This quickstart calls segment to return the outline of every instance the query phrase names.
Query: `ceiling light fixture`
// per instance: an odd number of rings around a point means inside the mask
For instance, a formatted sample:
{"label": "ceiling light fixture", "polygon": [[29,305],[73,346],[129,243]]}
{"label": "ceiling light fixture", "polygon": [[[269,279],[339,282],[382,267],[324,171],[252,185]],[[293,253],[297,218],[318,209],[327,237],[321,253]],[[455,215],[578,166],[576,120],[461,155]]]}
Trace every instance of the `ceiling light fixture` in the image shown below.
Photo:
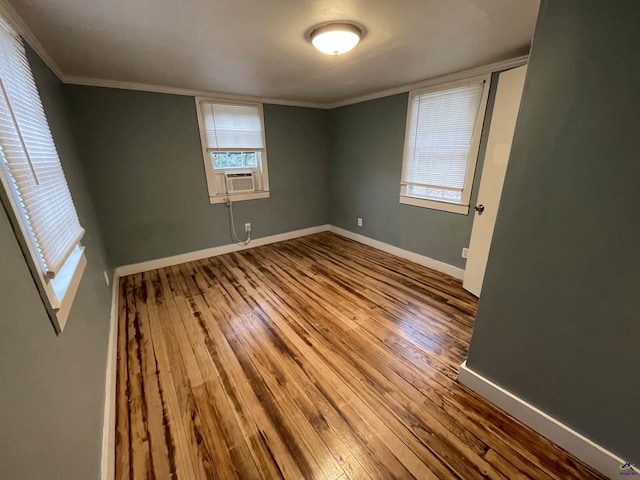
{"label": "ceiling light fixture", "polygon": [[316,49],[324,53],[331,55],[339,55],[347,52],[354,48],[358,43],[362,35],[362,29],[355,25],[350,23],[330,23],[314,28],[310,34],[310,40]]}

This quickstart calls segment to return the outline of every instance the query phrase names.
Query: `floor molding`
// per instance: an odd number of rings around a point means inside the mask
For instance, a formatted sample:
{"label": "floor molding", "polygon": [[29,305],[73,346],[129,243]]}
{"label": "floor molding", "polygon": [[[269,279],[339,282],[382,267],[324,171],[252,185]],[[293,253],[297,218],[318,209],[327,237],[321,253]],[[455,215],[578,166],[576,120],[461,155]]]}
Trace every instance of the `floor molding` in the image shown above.
{"label": "floor molding", "polygon": [[105,382],[105,396],[103,426],[101,469],[100,480],[113,480],[115,473],[115,458],[116,392],[117,343],[119,284],[119,276],[115,270],[112,279],[112,296],[109,331],[109,336],[106,373]]}
{"label": "floor molding", "polygon": [[359,234],[332,225],[328,228],[332,232],[343,236],[372,247],[386,252],[451,276],[458,279],[462,280],[464,275],[464,269],[436,260],[432,258],[415,253]]}
{"label": "floor molding", "polygon": [[595,443],[566,425],[482,376],[468,367],[465,360],[460,367],[458,375],[458,381],[522,422],[592,467],[610,478],[620,478],[620,472],[619,467],[626,461]]}
{"label": "floor molding", "polygon": [[116,272],[120,277],[180,264],[188,262],[239,251],[309,235],[330,230],[330,225],[321,225],[313,227],[282,233],[265,237],[253,239],[249,245],[243,246],[233,244],[229,244],[187,253],[144,262],[117,267]]}
{"label": "floor molding", "polygon": [[307,228],[255,239],[248,246],[241,246],[234,244],[229,244],[163,258],[117,267],[115,273],[120,277],[148,271],[225,254],[292,239],[325,231],[329,231],[424,266],[453,277],[462,280],[464,275],[464,269],[382,242],[329,224]]}

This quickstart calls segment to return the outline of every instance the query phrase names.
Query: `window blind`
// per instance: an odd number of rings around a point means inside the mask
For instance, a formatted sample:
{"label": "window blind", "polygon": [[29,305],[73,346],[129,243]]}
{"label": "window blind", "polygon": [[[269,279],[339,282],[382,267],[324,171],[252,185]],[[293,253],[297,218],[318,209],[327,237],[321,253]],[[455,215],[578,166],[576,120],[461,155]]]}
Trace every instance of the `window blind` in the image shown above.
{"label": "window blind", "polygon": [[464,188],[470,150],[483,93],[484,83],[480,82],[444,90],[415,95],[410,103],[408,126],[403,155],[402,184],[423,191],[436,191],[455,194],[449,198],[459,198],[459,194]]}
{"label": "window blind", "polygon": [[4,23],[0,23],[0,169],[18,212],[32,245],[45,278],[53,278],[58,273],[81,239],[84,233],[78,218],[27,59],[22,41]]}
{"label": "window blind", "polygon": [[203,103],[202,108],[207,148],[214,151],[260,151],[264,149],[264,139],[262,127],[262,112],[259,105],[239,105]]}

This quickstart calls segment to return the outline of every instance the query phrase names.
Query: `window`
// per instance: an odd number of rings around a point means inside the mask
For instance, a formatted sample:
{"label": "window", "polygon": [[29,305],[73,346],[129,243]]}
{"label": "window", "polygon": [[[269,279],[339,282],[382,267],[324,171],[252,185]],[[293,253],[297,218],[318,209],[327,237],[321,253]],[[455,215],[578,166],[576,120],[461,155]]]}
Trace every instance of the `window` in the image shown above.
{"label": "window", "polygon": [[21,40],[4,22],[0,21],[0,178],[2,185],[2,199],[10,213],[16,232],[21,232],[20,242],[56,331],[61,332],[65,324],[86,263],[84,249],[80,244],[84,231],[80,225],[33,77],[25,54],[25,50]]}
{"label": "window", "polygon": [[459,213],[467,215],[488,94],[489,76],[483,76],[410,93],[403,160],[400,201],[401,203]]}
{"label": "window", "polygon": [[[211,203],[221,203],[230,198],[235,201],[269,197],[269,188],[262,104],[230,103],[196,98],[209,195]],[[242,179],[244,187],[238,190],[234,189],[235,181]]]}

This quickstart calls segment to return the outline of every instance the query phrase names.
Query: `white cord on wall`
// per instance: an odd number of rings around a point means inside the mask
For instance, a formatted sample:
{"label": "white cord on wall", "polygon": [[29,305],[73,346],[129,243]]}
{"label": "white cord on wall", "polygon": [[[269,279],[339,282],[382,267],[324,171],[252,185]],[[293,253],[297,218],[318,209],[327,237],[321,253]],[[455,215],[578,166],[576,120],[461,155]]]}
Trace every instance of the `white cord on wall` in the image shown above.
{"label": "white cord on wall", "polygon": [[232,201],[229,195],[227,183],[225,179],[225,188],[227,196],[225,204],[228,209],[229,225],[230,234],[233,242],[240,246],[245,246],[249,244],[251,240],[251,232],[250,229],[247,233],[247,238],[244,240],[240,240],[235,230],[235,224],[233,212]]}

